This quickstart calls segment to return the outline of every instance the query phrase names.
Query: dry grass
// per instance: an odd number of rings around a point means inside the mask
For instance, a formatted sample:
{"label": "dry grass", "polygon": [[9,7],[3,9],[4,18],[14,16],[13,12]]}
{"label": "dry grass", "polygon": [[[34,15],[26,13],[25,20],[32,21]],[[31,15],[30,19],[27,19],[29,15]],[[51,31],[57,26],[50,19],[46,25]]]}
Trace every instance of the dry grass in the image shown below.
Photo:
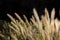
{"label": "dry grass", "polygon": [[[60,21],[56,18],[55,20],[54,16],[55,18],[55,9],[53,8],[51,13],[51,17],[48,16],[50,16],[47,9],[45,7],[45,15],[43,16],[42,14],[41,19],[42,20],[39,19],[37,11],[36,11],[34,7],[33,12],[34,14],[30,20],[31,20],[30,23],[25,15],[23,15],[23,16],[25,20],[25,21],[22,20],[20,16],[16,13],[15,14],[18,19],[13,18],[10,14],[7,14],[7,15],[11,20],[11,24],[8,25],[10,29],[10,35],[11,39],[8,40],[60,40]],[[5,35],[0,35],[1,37],[5,37]]]}

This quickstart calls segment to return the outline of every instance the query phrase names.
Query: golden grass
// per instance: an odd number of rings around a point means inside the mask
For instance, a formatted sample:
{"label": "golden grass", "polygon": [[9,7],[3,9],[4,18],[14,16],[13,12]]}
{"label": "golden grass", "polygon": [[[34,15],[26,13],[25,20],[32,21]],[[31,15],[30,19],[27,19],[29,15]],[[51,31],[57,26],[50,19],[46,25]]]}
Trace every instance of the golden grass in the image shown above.
{"label": "golden grass", "polygon": [[[53,8],[51,12],[51,17],[48,16],[50,16],[48,11],[45,7],[45,15],[42,15],[41,17],[41,21],[39,18],[37,11],[35,9],[34,7],[33,11],[34,15],[33,14],[32,18],[29,19],[31,20],[30,23],[25,15],[23,15],[23,16],[25,20],[24,22],[21,17],[16,13],[15,14],[18,19],[15,19],[9,14],[6,15],[11,19],[11,23],[9,25],[10,30],[11,28],[10,32],[10,36],[12,40],[60,40],[60,21],[56,18],[55,20],[54,16],[55,18],[55,9]],[[1,36],[1,35],[0,34],[0,36]],[[2,36],[3,36],[3,35],[2,34]]]}

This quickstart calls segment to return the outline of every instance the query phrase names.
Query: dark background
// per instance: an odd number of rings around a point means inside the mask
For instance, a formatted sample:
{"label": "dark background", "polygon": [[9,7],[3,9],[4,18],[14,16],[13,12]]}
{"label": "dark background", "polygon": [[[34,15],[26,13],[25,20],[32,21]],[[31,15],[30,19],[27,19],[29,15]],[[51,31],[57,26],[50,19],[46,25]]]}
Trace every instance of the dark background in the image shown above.
{"label": "dark background", "polygon": [[60,1],[58,0],[0,0],[0,20],[5,20],[9,21],[9,19],[6,14],[8,13],[15,17],[14,13],[16,12],[17,13],[23,18],[23,16],[21,15],[25,14],[29,20],[29,17],[30,19],[32,14],[33,16],[33,10],[31,9],[36,8],[37,12],[38,10],[39,18],[43,13],[44,15],[44,10],[46,7],[49,11],[49,14],[51,12],[52,8],[55,8],[56,10],[56,16],[54,16],[60,18],[59,15],[60,3]]}

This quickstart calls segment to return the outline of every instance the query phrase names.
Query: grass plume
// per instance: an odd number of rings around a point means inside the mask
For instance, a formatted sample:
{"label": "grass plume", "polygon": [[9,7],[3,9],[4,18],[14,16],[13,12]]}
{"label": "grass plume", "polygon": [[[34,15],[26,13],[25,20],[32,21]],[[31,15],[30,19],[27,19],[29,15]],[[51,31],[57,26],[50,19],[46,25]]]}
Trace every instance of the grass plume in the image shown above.
{"label": "grass plume", "polygon": [[[54,16],[55,18],[55,9],[53,8],[51,12],[51,17],[48,16],[50,16],[48,11],[46,7],[45,10],[45,15],[41,15],[41,20],[40,20],[37,12],[35,8],[33,10],[34,16],[33,14],[32,18],[29,19],[31,20],[30,23],[25,15],[23,15],[23,16],[25,20],[26,21],[22,20],[22,19],[16,12],[15,15],[18,19],[13,18],[10,14],[7,14],[7,16],[11,19],[11,23],[9,24],[8,25],[8,26],[10,30],[10,34],[8,35],[10,35],[10,39],[15,40],[60,40],[60,21],[56,18],[55,20]],[[0,35],[1,37],[5,37],[5,35]],[[2,34],[2,33],[1,32],[1,34]]]}

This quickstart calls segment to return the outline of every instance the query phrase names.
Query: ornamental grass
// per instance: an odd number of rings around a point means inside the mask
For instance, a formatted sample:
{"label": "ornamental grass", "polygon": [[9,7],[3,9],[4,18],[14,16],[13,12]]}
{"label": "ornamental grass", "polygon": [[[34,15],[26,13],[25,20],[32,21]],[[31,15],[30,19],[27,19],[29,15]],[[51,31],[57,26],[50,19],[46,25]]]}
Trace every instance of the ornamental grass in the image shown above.
{"label": "ornamental grass", "polygon": [[[15,15],[17,18],[16,20],[13,16],[11,16],[10,14],[7,14],[7,15],[11,19],[11,22],[10,23],[6,23],[8,25],[4,27],[7,28],[6,30],[9,30],[9,32],[7,33],[7,35],[2,34],[8,31],[7,31],[4,30],[0,32],[0,37],[3,38],[2,40],[60,40],[60,20],[57,19],[57,18],[55,18],[55,9],[53,8],[51,12],[51,15],[49,15],[49,12],[48,11],[47,8],[45,8],[45,15],[41,15],[41,19],[39,19],[38,13],[34,7],[33,12],[35,14],[32,16],[32,18],[30,18],[30,21],[28,21],[27,17],[25,15],[22,16],[24,17],[24,20],[19,16],[19,14],[15,13]],[[50,17],[50,16],[52,16]],[[8,27],[8,28],[7,27]],[[4,32],[3,31],[4,31]],[[3,33],[2,33],[3,32]],[[9,33],[9,34],[8,34]]]}

